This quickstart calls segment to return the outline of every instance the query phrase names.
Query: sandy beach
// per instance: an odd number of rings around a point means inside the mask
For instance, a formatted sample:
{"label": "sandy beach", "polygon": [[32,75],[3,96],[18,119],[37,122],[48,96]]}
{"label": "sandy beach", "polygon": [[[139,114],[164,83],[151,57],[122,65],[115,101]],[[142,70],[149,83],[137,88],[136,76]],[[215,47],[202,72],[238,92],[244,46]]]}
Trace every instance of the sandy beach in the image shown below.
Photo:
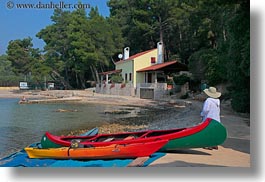
{"label": "sandy beach", "polygon": [[[91,90],[55,91],[21,91],[16,88],[0,88],[0,98],[21,98],[23,95],[31,101],[46,102],[74,102],[107,104],[115,106],[133,106],[147,108],[150,112],[149,122],[136,123],[138,127],[133,127],[129,125],[127,120],[121,120],[116,123],[114,122],[100,128],[100,132],[110,132],[125,131],[131,129],[164,129],[177,127],[186,127],[195,125],[200,122],[200,118],[199,114],[203,103],[199,100],[191,99],[180,100],[173,97],[164,98],[158,101],[142,99],[131,97],[96,94]],[[250,118],[249,114],[242,114],[234,112],[230,107],[229,103],[221,103],[221,119],[228,132],[228,137],[224,143],[220,146],[218,150],[208,150],[200,148],[196,149],[190,149],[174,151],[169,153],[150,164],[149,167],[251,167],[250,148]]]}

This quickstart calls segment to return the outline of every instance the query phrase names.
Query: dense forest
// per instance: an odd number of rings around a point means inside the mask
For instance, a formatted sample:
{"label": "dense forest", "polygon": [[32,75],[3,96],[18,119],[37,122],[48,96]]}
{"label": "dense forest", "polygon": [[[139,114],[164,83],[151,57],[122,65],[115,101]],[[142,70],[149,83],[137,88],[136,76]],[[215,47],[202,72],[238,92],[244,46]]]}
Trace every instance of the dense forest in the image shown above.
{"label": "dense forest", "polygon": [[250,5],[248,0],[226,0],[220,1],[210,0],[114,0],[109,0],[107,4],[110,10],[110,17],[102,17],[96,7],[91,8],[88,14],[84,9],[69,11],[56,9],[51,17],[52,24],[40,30],[36,36],[46,43],[43,51],[34,47],[31,37],[10,41],[5,55],[0,56],[0,85],[15,85],[20,80],[26,80],[38,85],[47,80],[53,80],[58,82],[68,89],[87,88],[87,81],[99,81],[98,73],[103,71],[112,70],[114,66],[113,61],[117,61],[117,55],[122,52],[123,48],[129,46],[132,54],[155,48],[158,41],[162,41],[164,45],[164,61],[178,60],[188,65],[190,71],[193,75],[192,80],[196,82],[204,81],[209,85],[216,85],[225,83],[229,92],[226,97],[231,98],[232,107],[239,112],[250,112]]}

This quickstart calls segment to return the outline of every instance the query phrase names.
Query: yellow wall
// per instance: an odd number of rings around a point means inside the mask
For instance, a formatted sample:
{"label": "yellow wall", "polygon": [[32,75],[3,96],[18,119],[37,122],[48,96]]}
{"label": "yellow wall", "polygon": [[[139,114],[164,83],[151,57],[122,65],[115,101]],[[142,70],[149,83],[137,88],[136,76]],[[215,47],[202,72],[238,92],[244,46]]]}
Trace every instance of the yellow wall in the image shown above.
{"label": "yellow wall", "polygon": [[129,60],[122,62],[118,62],[120,63],[116,64],[116,70],[121,69],[122,69],[122,77],[125,78],[125,73],[127,73],[129,80],[129,73],[132,73],[132,77],[134,86],[135,88],[138,83],[144,83],[144,76],[145,74],[141,72],[142,73],[137,73],[136,71],[150,66],[152,65],[151,62],[151,57],[155,57],[157,62],[157,49],[155,49],[151,51],[138,57],[134,58],[134,60]]}
{"label": "yellow wall", "polygon": [[151,57],[155,57],[157,62],[157,49],[155,49],[145,54],[134,59],[134,70],[135,74],[134,75],[134,80],[137,80],[134,82],[134,86],[135,88],[138,83],[144,83],[144,75],[146,74],[142,73],[144,72],[138,73],[135,71],[148,67],[152,65],[151,62]]}

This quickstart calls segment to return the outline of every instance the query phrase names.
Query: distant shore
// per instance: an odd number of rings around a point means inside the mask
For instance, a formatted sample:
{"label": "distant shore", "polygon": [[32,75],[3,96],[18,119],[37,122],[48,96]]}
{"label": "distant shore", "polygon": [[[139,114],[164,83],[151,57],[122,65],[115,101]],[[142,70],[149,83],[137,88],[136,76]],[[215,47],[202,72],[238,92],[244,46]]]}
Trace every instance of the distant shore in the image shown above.
{"label": "distant shore", "polygon": [[[130,125],[130,119],[121,119],[116,122],[110,123],[100,128],[100,131],[109,133],[136,129],[163,129],[179,127],[187,127],[198,124],[200,121],[199,113],[203,103],[201,101],[190,99],[182,100],[171,97],[156,101],[132,97],[107,95],[99,94],[95,93],[91,90],[66,90],[36,91],[21,91],[15,88],[6,88],[4,89],[0,87],[0,98],[20,98],[24,96],[28,99],[34,101],[38,100],[41,102],[67,102],[90,103],[94,103],[107,104],[115,106],[135,106],[149,109],[149,117],[144,118],[135,126]],[[170,153],[148,165],[151,167],[160,167],[164,166],[168,167],[189,166],[219,166],[242,167],[250,167],[250,126],[249,128],[250,119],[249,114],[240,114],[232,111],[228,103],[222,103],[221,108],[221,119],[228,132],[228,138],[221,147],[216,151],[201,149],[195,149],[179,151],[175,153]],[[73,131],[72,135],[83,131],[79,131]],[[148,123],[144,121],[148,119]]]}

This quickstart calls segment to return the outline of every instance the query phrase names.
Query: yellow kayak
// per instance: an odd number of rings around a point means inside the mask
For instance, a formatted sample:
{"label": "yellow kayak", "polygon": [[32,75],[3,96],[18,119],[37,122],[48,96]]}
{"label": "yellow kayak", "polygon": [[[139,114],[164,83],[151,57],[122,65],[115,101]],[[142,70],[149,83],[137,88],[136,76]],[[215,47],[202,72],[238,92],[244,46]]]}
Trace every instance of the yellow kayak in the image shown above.
{"label": "yellow kayak", "polygon": [[115,144],[107,146],[96,147],[84,148],[74,148],[68,147],[54,148],[50,148],[46,149],[38,148],[26,147],[25,150],[30,158],[42,158],[65,159],[103,159],[126,158],[135,158],[140,157],[149,156],[160,149],[162,147],[169,141],[167,140],[159,140],[155,141],[142,143],[122,144],[123,145]]}

